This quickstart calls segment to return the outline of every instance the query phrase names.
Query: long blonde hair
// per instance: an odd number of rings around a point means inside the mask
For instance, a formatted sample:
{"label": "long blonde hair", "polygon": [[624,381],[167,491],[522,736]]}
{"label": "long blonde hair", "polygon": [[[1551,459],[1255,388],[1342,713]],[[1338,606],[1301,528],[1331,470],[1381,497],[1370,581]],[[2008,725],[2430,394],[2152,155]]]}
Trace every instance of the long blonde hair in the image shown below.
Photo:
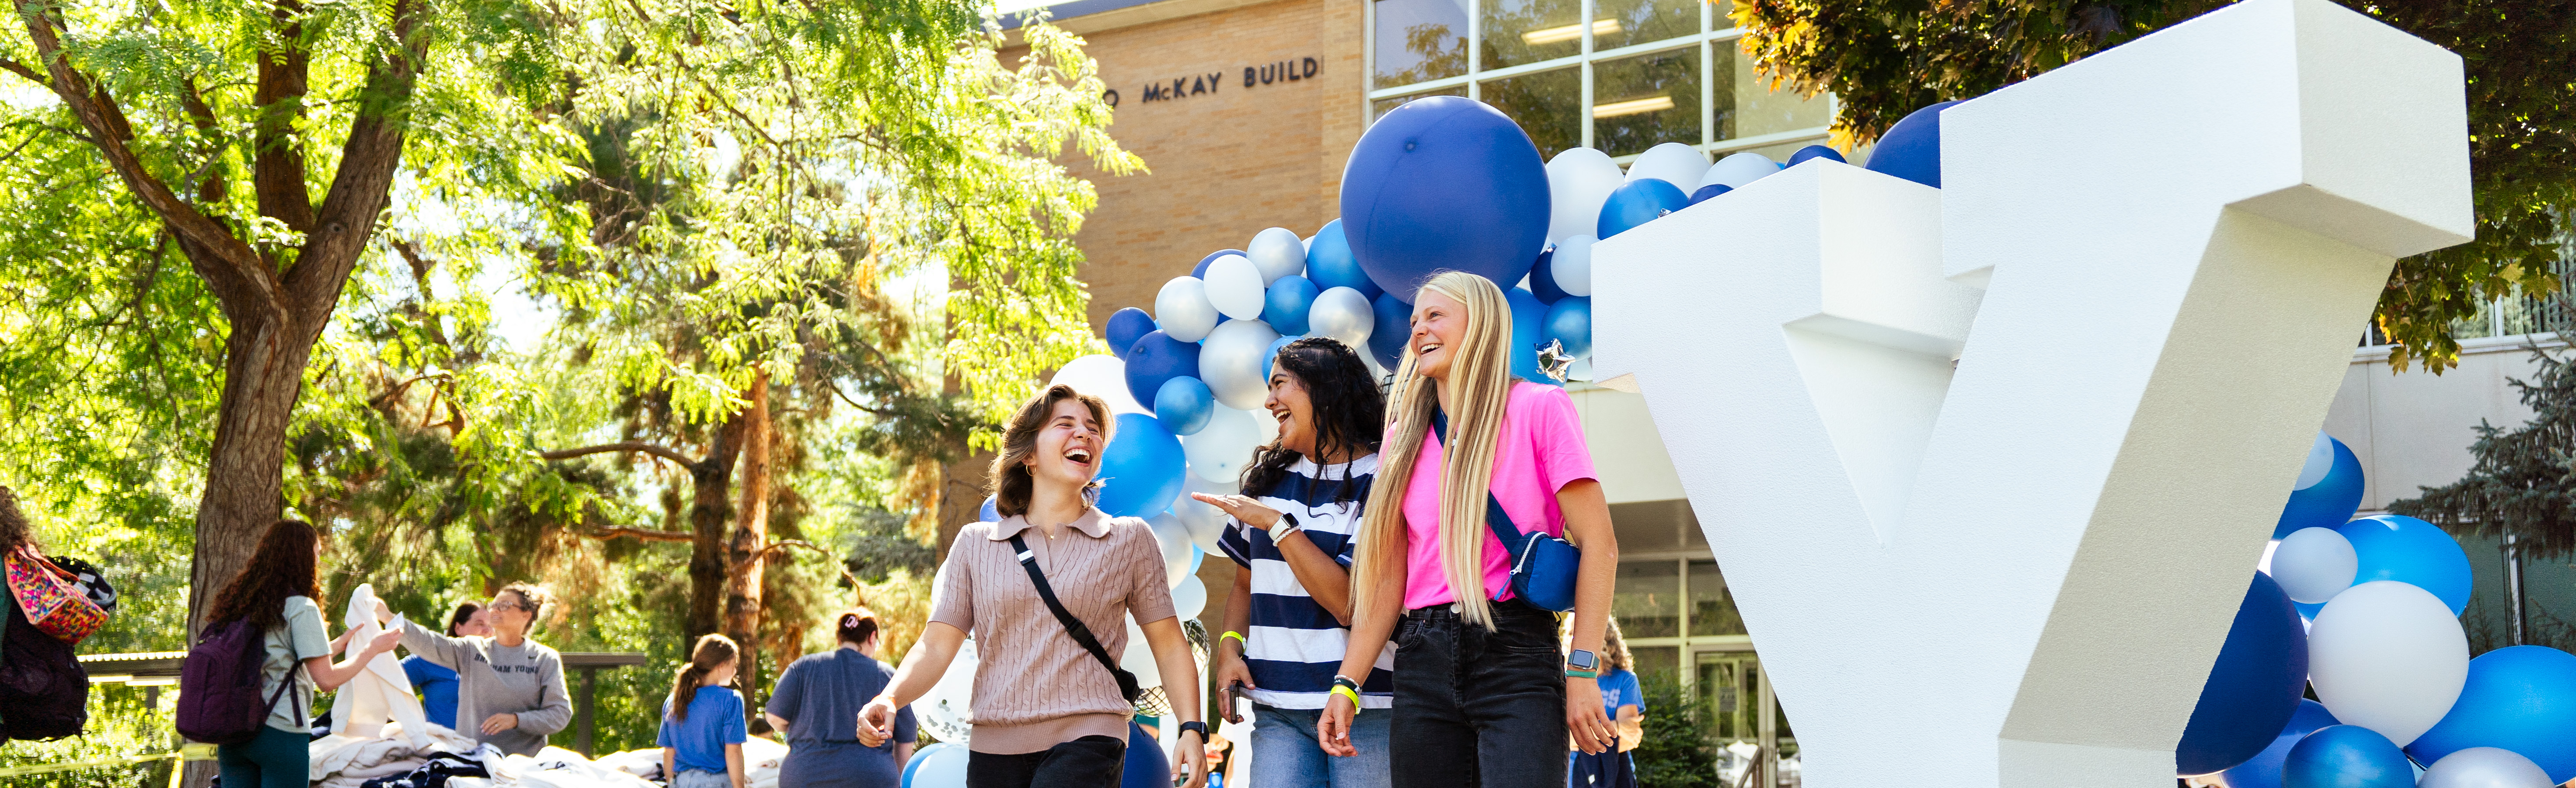
{"label": "long blonde hair", "polygon": [[[1431,278],[1420,290],[1445,296],[1463,305],[1465,332],[1452,357],[1448,379],[1456,412],[1450,413],[1440,489],[1439,540],[1443,571],[1465,621],[1493,628],[1483,569],[1483,549],[1488,533],[1485,514],[1493,458],[1513,378],[1510,371],[1511,309],[1501,289],[1492,281],[1475,274],[1447,270]],[[1439,405],[1438,382],[1420,373],[1412,343],[1408,340],[1389,396],[1388,425],[1378,477],[1373,484],[1359,533],[1360,544],[1353,581],[1356,606],[1368,610],[1381,579],[1403,571],[1407,540],[1402,506],[1411,473]]]}

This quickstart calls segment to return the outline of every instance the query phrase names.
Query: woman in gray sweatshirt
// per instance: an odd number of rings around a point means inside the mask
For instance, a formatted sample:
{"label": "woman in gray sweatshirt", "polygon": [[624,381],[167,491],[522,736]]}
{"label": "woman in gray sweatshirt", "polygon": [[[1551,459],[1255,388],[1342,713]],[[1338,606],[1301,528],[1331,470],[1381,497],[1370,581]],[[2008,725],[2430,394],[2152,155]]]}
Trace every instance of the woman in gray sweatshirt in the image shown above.
{"label": "woman in gray sweatshirt", "polygon": [[[415,655],[458,673],[456,719],[460,731],[507,753],[533,755],[546,746],[548,735],[566,728],[572,717],[560,656],[555,650],[526,638],[544,603],[544,591],[526,583],[515,583],[501,589],[488,605],[493,636],[451,636],[406,619],[401,644]],[[391,622],[392,611],[380,599],[375,612],[381,621]]]}

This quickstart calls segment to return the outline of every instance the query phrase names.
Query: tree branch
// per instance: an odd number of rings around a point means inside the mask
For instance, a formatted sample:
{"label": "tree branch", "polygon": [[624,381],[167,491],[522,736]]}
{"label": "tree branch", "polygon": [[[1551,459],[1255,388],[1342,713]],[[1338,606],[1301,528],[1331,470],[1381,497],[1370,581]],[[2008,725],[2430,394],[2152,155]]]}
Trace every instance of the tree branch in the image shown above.
{"label": "tree branch", "polygon": [[50,89],[52,85],[51,81],[39,72],[14,60],[4,57],[0,57],[0,69],[13,73]]}
{"label": "tree branch", "polygon": [[338,301],[340,293],[390,201],[390,191],[406,138],[408,115],[420,66],[425,60],[430,33],[423,28],[421,0],[396,0],[393,9],[393,42],[371,68],[360,94],[363,100],[343,147],[341,162],[296,265],[285,276],[285,289],[295,300],[300,326],[307,342],[318,337]]}
{"label": "tree branch", "polygon": [[694,469],[702,462],[678,451],[664,446],[637,441],[628,441],[544,452],[539,457],[548,460],[563,460],[596,454],[620,452],[640,452],[672,461],[686,468]]}
{"label": "tree branch", "polygon": [[177,197],[167,185],[149,173],[131,147],[132,130],[112,96],[75,69],[65,55],[54,11],[39,3],[20,6],[20,15],[50,79],[45,81],[90,134],[90,141],[132,193],[167,225],[194,267],[222,301],[237,330],[251,322],[276,318],[282,312],[274,276],[250,247],[213,220]]}
{"label": "tree branch", "polygon": [[591,531],[583,531],[575,530],[574,533],[592,539],[607,540],[619,538],[633,538],[643,541],[666,542],[690,542],[694,540],[694,535],[690,533],[626,527],[612,527]]}
{"label": "tree branch", "polygon": [[303,43],[303,5],[297,0],[274,0],[269,13],[278,40],[291,43],[275,54],[263,53],[258,59],[257,81],[253,101],[256,114],[253,149],[253,181],[259,212],[299,233],[312,233],[315,222],[314,208],[306,186],[306,157],[295,131],[296,122],[302,118],[308,87],[310,48]]}

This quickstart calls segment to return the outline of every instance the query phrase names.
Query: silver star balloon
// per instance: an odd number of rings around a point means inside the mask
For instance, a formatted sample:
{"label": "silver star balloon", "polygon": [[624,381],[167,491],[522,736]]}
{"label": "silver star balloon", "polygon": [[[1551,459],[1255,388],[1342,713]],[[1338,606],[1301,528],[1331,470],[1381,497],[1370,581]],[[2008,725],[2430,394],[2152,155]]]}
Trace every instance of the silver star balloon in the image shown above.
{"label": "silver star balloon", "polygon": [[1568,380],[1571,366],[1578,358],[1570,354],[1566,353],[1560,340],[1550,339],[1547,344],[1540,346],[1537,355],[1538,364],[1542,372],[1561,384]]}

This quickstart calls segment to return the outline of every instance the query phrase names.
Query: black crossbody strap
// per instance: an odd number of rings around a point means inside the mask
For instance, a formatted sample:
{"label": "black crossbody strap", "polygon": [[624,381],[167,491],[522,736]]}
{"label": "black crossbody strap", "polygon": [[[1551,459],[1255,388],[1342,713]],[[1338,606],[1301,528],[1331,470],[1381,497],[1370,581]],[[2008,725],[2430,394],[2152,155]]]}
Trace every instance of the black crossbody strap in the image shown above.
{"label": "black crossbody strap", "polygon": [[1037,592],[1072,638],[1118,679],[1123,694],[1134,682],[1109,654],[1084,623],[1067,610],[1057,597],[1035,561],[1034,554],[1027,546],[1022,536],[1015,534],[1009,539],[1019,563],[1026,571],[1033,583]]}
{"label": "black crossbody strap", "polygon": [[[1515,562],[1532,537],[1521,532],[1489,488],[1487,498],[1487,513],[1486,522],[1490,530],[1506,549],[1507,557]],[[1447,420],[1444,412],[1435,410],[1432,426],[1445,451],[1449,449],[1446,434]]]}

